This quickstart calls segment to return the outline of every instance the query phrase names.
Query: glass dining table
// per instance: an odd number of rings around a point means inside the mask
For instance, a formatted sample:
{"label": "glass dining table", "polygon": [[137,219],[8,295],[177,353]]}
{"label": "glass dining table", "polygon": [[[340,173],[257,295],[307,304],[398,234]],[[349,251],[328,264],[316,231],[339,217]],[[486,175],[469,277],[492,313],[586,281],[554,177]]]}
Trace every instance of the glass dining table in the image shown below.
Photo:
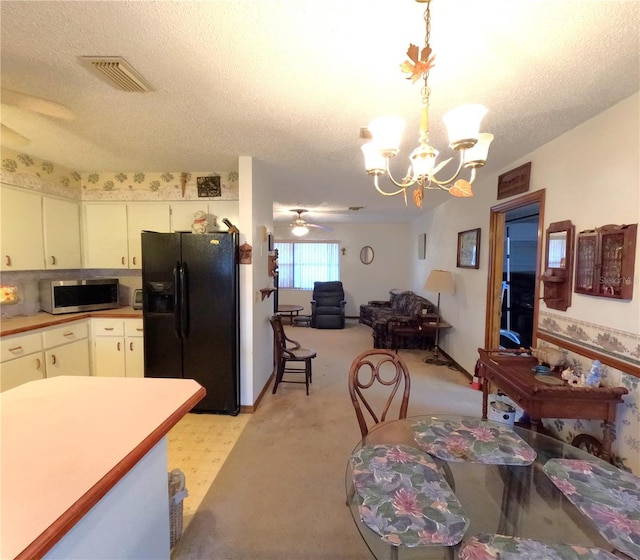
{"label": "glass dining table", "polygon": [[[548,471],[552,465],[577,464],[617,470],[611,465],[575,447],[534,431],[469,417],[437,415],[428,415],[387,422],[377,426],[355,447],[347,464],[345,481],[348,506],[360,534],[375,559],[431,559],[486,558],[491,556],[460,555],[460,551],[477,535],[501,535],[546,543],[561,543],[613,552],[620,548],[601,534],[603,527],[592,521],[558,488],[563,486],[555,472]],[[433,494],[435,487],[437,505],[422,517],[422,511],[410,511],[425,504],[424,492]],[[410,501],[406,488],[397,490],[400,478],[418,487]],[[385,502],[385,492],[395,497]],[[499,435],[498,440],[491,441],[491,433]],[[621,558],[636,558],[626,555],[616,552]],[[454,429],[469,426],[466,432]],[[472,444],[463,438],[468,436],[473,438]],[[437,472],[434,476],[431,469],[434,465]],[[404,499],[398,507],[399,496]],[[545,558],[533,555],[527,558]]]}

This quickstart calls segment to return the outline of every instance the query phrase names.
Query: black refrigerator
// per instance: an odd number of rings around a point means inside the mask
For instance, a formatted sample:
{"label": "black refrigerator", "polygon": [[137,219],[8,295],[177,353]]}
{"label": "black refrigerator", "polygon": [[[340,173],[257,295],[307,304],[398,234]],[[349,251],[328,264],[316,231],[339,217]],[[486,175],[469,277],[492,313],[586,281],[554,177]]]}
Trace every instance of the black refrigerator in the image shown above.
{"label": "black refrigerator", "polygon": [[191,378],[199,382],[206,390],[206,396],[194,407],[193,412],[238,414],[240,410],[239,381],[239,288],[238,233],[191,234],[186,232],[168,233],[142,232],[142,274],[145,377],[164,378]]}

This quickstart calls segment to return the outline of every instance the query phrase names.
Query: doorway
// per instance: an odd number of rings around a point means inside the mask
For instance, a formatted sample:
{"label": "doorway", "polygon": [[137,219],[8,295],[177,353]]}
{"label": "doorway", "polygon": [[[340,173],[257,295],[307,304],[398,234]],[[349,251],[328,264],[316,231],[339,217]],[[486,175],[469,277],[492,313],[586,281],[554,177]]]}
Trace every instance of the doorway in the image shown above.
{"label": "doorway", "polygon": [[545,190],[541,189],[508,202],[491,207],[490,224],[489,272],[487,287],[487,300],[485,334],[485,348],[514,348],[536,346],[536,327],[538,318],[539,286],[538,280],[541,260],[542,226],[544,219],[544,208]]}

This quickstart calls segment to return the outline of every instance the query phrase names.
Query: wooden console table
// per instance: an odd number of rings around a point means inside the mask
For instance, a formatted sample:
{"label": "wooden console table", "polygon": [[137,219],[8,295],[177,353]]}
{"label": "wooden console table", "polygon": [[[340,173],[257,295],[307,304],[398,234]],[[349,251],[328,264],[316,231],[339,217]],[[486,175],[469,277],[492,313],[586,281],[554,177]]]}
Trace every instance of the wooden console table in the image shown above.
{"label": "wooden console table", "polygon": [[[489,384],[493,383],[520,406],[529,414],[533,426],[537,431],[541,418],[564,418],[602,420],[604,425],[602,458],[609,462],[611,458],[611,448],[615,433],[615,422],[618,404],[622,402],[622,396],[629,392],[625,387],[604,387],[594,388],[569,386],[565,382],[561,385],[549,385],[536,379],[533,367],[538,364],[537,359],[528,355],[527,351],[517,350],[492,350],[479,348],[478,375],[482,384],[483,395],[482,408],[482,418],[487,420],[487,412]],[[557,373],[549,376],[561,379]]]}

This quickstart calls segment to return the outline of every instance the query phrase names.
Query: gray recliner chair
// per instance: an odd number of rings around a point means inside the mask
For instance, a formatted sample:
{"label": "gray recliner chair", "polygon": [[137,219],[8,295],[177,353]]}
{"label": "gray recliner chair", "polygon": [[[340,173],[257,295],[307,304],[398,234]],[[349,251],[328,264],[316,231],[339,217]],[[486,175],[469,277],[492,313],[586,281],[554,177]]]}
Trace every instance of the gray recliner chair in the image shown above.
{"label": "gray recliner chair", "polygon": [[313,298],[311,302],[311,321],[310,326],[314,328],[325,329],[340,329],[345,327],[345,308],[346,304],[343,287],[341,281],[330,281],[328,282],[314,282]]}

